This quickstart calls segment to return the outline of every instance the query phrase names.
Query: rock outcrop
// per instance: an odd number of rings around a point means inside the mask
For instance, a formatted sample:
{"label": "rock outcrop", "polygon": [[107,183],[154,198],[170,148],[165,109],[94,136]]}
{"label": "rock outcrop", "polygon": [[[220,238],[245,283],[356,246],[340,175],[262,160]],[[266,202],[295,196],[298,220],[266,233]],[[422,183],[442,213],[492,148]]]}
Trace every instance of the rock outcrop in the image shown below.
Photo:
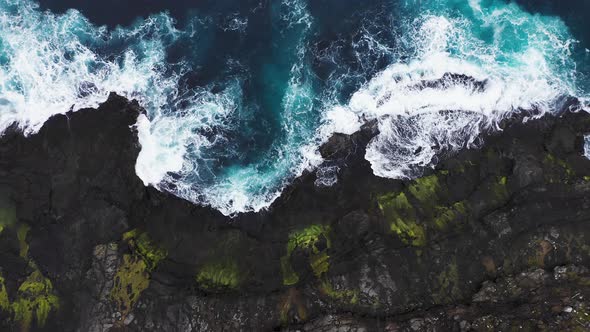
{"label": "rock outcrop", "polygon": [[590,132],[590,114],[567,112],[524,122],[517,118],[503,122],[503,131],[486,135],[483,147],[459,152],[412,182],[376,178],[364,158],[365,146],[375,134],[375,126],[369,124],[352,136],[336,135],[321,150],[329,165],[338,166],[338,182],[331,187],[315,186],[316,174],[308,173],[295,180],[269,210],[229,219],[214,211],[144,186],[133,170],[140,146],[133,126],[142,110],[137,104],[113,95],[97,110],[85,110],[52,117],[38,134],[25,138],[13,127],[0,140],[0,328],[10,330],[81,331],[237,331],[294,330],[313,331],[399,331],[590,330],[590,226],[590,161],[582,156],[583,135]]}

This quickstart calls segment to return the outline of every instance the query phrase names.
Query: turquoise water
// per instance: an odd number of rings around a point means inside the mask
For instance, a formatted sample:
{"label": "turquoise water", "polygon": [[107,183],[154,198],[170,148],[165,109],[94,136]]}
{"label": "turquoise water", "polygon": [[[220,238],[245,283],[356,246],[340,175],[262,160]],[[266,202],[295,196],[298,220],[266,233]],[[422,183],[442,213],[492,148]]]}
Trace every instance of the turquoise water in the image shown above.
{"label": "turquoise water", "polygon": [[323,164],[316,148],[334,132],[352,133],[367,119],[377,119],[381,133],[370,143],[366,156],[377,176],[396,178],[418,177],[424,167],[432,167],[440,154],[481,143],[476,136],[483,130],[494,129],[499,119],[519,111],[535,116],[559,109],[567,96],[578,97],[587,108],[590,28],[582,16],[587,5],[584,1],[570,1],[559,8],[547,2],[488,0],[379,0],[369,1],[303,0],[245,1],[157,2],[141,0],[111,2],[48,0],[38,3],[21,0],[0,0],[0,131],[16,121],[28,135],[38,130],[50,115],[99,105],[111,91],[139,100],[149,115],[138,120],[142,149],[137,162],[137,175],[146,183],[197,203],[211,205],[227,215],[266,208],[287,184],[306,169],[320,168],[319,186],[334,184],[338,168]]}

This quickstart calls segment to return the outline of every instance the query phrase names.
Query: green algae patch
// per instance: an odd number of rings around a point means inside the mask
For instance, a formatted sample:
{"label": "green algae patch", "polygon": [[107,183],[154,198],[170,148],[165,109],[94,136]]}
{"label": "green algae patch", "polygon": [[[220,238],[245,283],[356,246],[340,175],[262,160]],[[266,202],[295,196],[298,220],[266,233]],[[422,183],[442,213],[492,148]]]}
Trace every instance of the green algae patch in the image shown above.
{"label": "green algae patch", "polygon": [[236,261],[227,259],[220,262],[208,263],[201,268],[197,274],[196,279],[200,286],[206,289],[235,289],[238,287],[240,280],[240,271]]}
{"label": "green algae patch", "polygon": [[314,253],[318,254],[321,250],[317,247],[322,237],[325,239],[327,248],[331,248],[331,243],[328,235],[331,229],[330,226],[324,225],[311,225],[299,231],[295,231],[290,234],[288,243],[287,248],[287,255],[291,255],[293,251],[297,248],[306,249],[310,250]]}
{"label": "green algae patch", "polygon": [[500,203],[506,201],[510,196],[507,186],[507,177],[503,176],[501,177],[497,177],[495,181],[493,183],[492,181],[491,190],[497,203]]}
{"label": "green algae patch", "polygon": [[20,323],[23,330],[28,330],[34,318],[38,327],[44,326],[50,313],[59,309],[59,298],[54,294],[52,282],[49,279],[44,277],[40,271],[36,268],[20,286],[17,293],[17,297],[14,303],[12,303],[11,308],[14,314],[14,319]]}
{"label": "green algae patch", "polygon": [[398,236],[404,243],[416,246],[424,246],[426,243],[426,237],[424,228],[415,222],[415,211],[413,207],[409,202],[406,193],[402,192],[398,194],[392,193],[380,196],[377,199],[379,207],[386,218],[390,223],[390,230]]}
{"label": "green algae patch", "polygon": [[135,242],[138,254],[143,258],[146,263],[149,271],[153,270],[158,264],[162,260],[167,256],[167,251],[164,249],[154,244],[146,233],[142,233]]}
{"label": "green algae patch", "polygon": [[[28,258],[29,246],[27,240],[27,236],[30,230],[29,226],[23,223],[18,225],[16,233],[19,244],[19,255],[28,262],[29,266],[33,271],[19,286],[14,302],[10,303],[6,290],[4,278],[0,275],[0,309],[7,312],[11,312],[15,321],[19,323],[23,331],[28,331],[34,321],[37,327],[43,327],[45,324],[51,312],[59,311],[59,299],[56,295],[51,281],[43,275],[33,260]],[[6,225],[11,226],[12,222]]]}
{"label": "green algae patch", "polygon": [[[300,279],[296,271],[293,270],[290,259],[292,254],[297,250],[302,250],[307,256],[309,260],[309,265],[319,284],[318,288],[320,292],[333,301],[348,304],[355,304],[358,302],[359,290],[335,290],[327,278],[327,274],[330,267],[330,259],[329,250],[332,246],[330,237],[331,227],[327,225],[312,225],[305,228],[291,232],[287,245],[287,254],[281,258],[281,269],[283,277],[283,284],[286,286],[292,286],[297,284]],[[286,307],[281,309],[281,320],[284,321],[288,317]]]}
{"label": "green algae patch", "polygon": [[145,262],[142,258],[134,255],[125,254],[119,267],[114,279],[114,284],[110,294],[111,298],[117,306],[118,310],[122,315],[121,320],[124,320],[138,300],[143,291],[148,287],[150,282],[147,264]]}
{"label": "green algae patch", "polygon": [[17,230],[17,237],[19,242],[19,246],[20,250],[19,255],[23,258],[27,259],[28,256],[29,246],[28,242],[26,240],[27,235],[30,229],[30,227],[26,224],[20,224]]}
{"label": "green algae patch", "polygon": [[167,257],[168,251],[159,246],[151,239],[147,233],[135,229],[123,234],[123,239],[128,242],[136,254],[138,254],[145,262],[149,271],[153,271],[161,261]]}
{"label": "green algae patch", "polygon": [[348,289],[342,290],[335,290],[331,283],[327,280],[321,281],[320,288],[319,288],[322,293],[331,299],[342,303],[354,305],[358,303],[359,295],[359,290],[352,290]]}
{"label": "green algae patch", "polygon": [[315,254],[310,256],[310,265],[315,276],[319,277],[325,273],[327,273],[329,268],[329,255],[324,252],[320,252],[322,253]]}
{"label": "green algae patch", "polygon": [[10,311],[10,304],[5,284],[5,280],[1,273],[0,274],[0,310],[6,312]]}
{"label": "green algae patch", "polygon": [[438,176],[436,174],[416,179],[413,184],[408,187],[408,191],[412,194],[412,196],[422,203],[430,203],[437,200],[437,193],[440,187],[439,182]]}
{"label": "green algae patch", "polygon": [[545,173],[545,180],[549,183],[554,183],[564,181],[567,183],[574,178],[575,178],[576,174],[574,170],[570,166],[567,162],[554,156],[551,154],[547,154],[543,161],[544,167],[550,170]]}
{"label": "green algae patch", "polygon": [[16,211],[14,207],[10,207],[2,208],[0,206],[0,234],[4,228],[11,226],[15,224],[17,219],[16,215]]}
{"label": "green algae patch", "polygon": [[437,215],[434,219],[434,222],[437,228],[442,229],[443,229],[447,228],[448,224],[452,222],[456,218],[456,214],[454,210],[450,208],[446,207],[441,207],[437,208]]}
{"label": "green algae patch", "polygon": [[441,230],[448,228],[449,224],[458,219],[467,215],[468,211],[465,201],[461,201],[455,203],[449,207],[444,206],[440,207],[436,207],[436,213],[434,219],[434,223],[437,228]]}
{"label": "green algae patch", "polygon": [[398,218],[398,219],[390,224],[391,231],[398,235],[403,243],[409,244],[413,246],[420,247],[426,245],[426,234],[424,228],[413,221],[404,221]]}
{"label": "green algae patch", "polygon": [[123,321],[131,311],[145,289],[149,286],[150,280],[150,274],[158,265],[161,261],[167,257],[168,252],[163,248],[159,246],[150,238],[148,234],[137,229],[134,229],[123,234],[122,239],[127,242],[132,253],[124,255],[116,273],[113,287],[110,294],[111,298],[116,305],[121,315],[120,320]]}
{"label": "green algae patch", "polygon": [[413,206],[409,202],[404,192],[398,193],[391,193],[380,196],[377,199],[378,205],[381,211],[385,214],[396,214],[400,211],[413,211]]}
{"label": "green algae patch", "polygon": [[390,230],[404,243],[416,247],[426,246],[429,233],[448,229],[457,219],[468,217],[468,207],[465,201],[460,201],[449,204],[446,200],[446,189],[441,186],[440,178],[449,175],[448,171],[443,170],[435,174],[416,179],[404,191],[388,193],[377,196],[377,204],[383,215],[389,224]]}
{"label": "green algae patch", "polygon": [[16,209],[14,205],[10,199],[3,195],[0,198],[0,234],[6,228],[15,225],[17,221]]}
{"label": "green algae patch", "polygon": [[299,281],[299,277],[295,271],[293,269],[290,263],[290,256],[283,256],[280,260],[281,266],[281,270],[283,278],[283,283],[285,286],[289,286],[297,284]]}
{"label": "green algae patch", "polygon": [[309,264],[315,276],[319,277],[328,272],[329,268],[329,255],[327,250],[331,248],[331,242],[329,234],[331,230],[330,226],[326,225],[311,225],[303,229],[292,232],[289,236],[286,255],[281,258],[281,269],[283,276],[283,284],[287,286],[296,284],[299,280],[297,272],[293,270],[290,262],[290,258],[293,252],[298,249],[305,251],[309,259]]}
{"label": "green algae patch", "polygon": [[457,299],[460,295],[458,271],[458,267],[456,261],[452,261],[448,266],[437,278],[438,284],[438,292],[434,296],[435,301],[439,304],[447,303]]}
{"label": "green algae patch", "polygon": [[204,256],[200,259],[195,271],[194,279],[197,286],[208,293],[225,293],[237,290],[243,285],[248,284],[251,280],[252,273],[256,273],[253,269],[248,259],[244,260],[243,255],[244,250],[248,250],[252,244],[251,240],[238,230],[233,229],[223,233],[217,240],[215,244],[208,249]]}
{"label": "green algae patch", "polygon": [[124,233],[122,237],[124,241],[128,241],[133,239],[137,237],[140,233],[139,229],[135,228],[137,229],[133,229]]}

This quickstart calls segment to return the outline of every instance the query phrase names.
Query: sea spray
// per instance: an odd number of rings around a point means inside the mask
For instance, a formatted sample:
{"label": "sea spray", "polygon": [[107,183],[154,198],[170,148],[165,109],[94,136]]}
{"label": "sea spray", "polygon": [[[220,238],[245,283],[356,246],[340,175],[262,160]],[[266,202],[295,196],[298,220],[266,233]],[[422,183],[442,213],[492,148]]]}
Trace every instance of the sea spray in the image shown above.
{"label": "sea spray", "polygon": [[345,108],[361,117],[378,120],[380,133],[368,146],[366,156],[377,176],[395,178],[410,178],[420,175],[423,167],[436,165],[437,155],[444,151],[456,151],[462,148],[476,146],[479,142],[478,137],[482,130],[496,128],[499,121],[515,112],[526,111],[535,116],[554,111],[562,96],[579,96],[584,93],[575,84],[576,64],[569,56],[575,43],[560,19],[528,14],[514,4],[507,4],[501,1],[444,1],[422,2],[406,1],[400,12],[404,22],[398,29],[397,47],[395,57],[399,58],[353,94]]}
{"label": "sea spray", "polygon": [[[138,102],[148,111],[137,120],[141,149],[135,170],[144,183],[199,204],[209,205],[228,215],[265,209],[277,198],[286,185],[305,170],[313,170],[323,162],[317,148],[336,132],[352,134],[367,120],[376,120],[380,133],[369,143],[366,156],[376,175],[393,178],[411,178],[420,175],[424,167],[433,167],[441,154],[480,144],[479,135],[483,130],[497,130],[498,121],[519,111],[533,117],[556,110],[565,96],[577,97],[588,107],[588,79],[578,68],[588,68],[589,57],[560,18],[529,13],[515,4],[497,0],[440,0],[434,1],[380,0],[363,3],[332,1],[281,0],[264,3],[226,1],[221,6],[186,11],[186,18],[177,20],[165,12],[138,19],[131,26],[108,28],[94,25],[76,9],[60,14],[40,10],[33,1],[0,0],[0,131],[15,123],[27,134],[34,134],[51,115],[98,105],[113,91]],[[325,164],[318,170],[318,186],[334,185],[340,168]]]}

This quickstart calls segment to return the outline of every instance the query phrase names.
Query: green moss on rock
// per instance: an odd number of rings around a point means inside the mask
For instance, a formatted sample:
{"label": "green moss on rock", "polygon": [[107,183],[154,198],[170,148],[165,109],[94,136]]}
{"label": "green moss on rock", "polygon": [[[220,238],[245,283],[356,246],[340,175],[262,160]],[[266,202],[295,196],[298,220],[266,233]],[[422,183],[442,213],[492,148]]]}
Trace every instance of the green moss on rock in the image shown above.
{"label": "green moss on rock", "polygon": [[415,211],[413,207],[409,202],[405,192],[400,193],[393,193],[382,195],[377,198],[378,204],[383,214],[390,223],[390,230],[398,236],[404,243],[416,246],[424,246],[426,242],[425,229],[415,221]]}
{"label": "green moss on rock", "polygon": [[436,174],[416,179],[413,184],[408,187],[408,191],[419,201],[422,203],[430,203],[437,200],[437,192],[440,188],[438,176]]}
{"label": "green moss on rock", "polygon": [[329,268],[329,255],[325,252],[319,252],[321,253],[311,255],[310,258],[310,265],[315,276],[319,277],[325,273],[327,273]]}
{"label": "green moss on rock", "polygon": [[36,268],[29,276],[19,287],[16,300],[12,303],[11,308],[14,314],[14,319],[19,322],[24,330],[28,330],[34,318],[38,327],[44,326],[48,317],[50,312],[58,310],[59,306],[59,299],[54,293],[52,284],[50,280],[44,277],[40,271]]}
{"label": "green moss on rock", "polygon": [[446,206],[436,207],[436,213],[434,219],[434,223],[438,229],[446,229],[450,223],[459,218],[467,215],[467,206],[465,201],[461,201],[455,203],[449,207]]}
{"label": "green moss on rock", "polygon": [[359,295],[359,290],[352,290],[348,289],[342,290],[335,290],[331,283],[327,280],[323,280],[320,285],[320,291],[331,299],[342,303],[354,305],[358,303]]}
{"label": "green moss on rock", "polygon": [[[331,246],[331,242],[329,234],[331,230],[330,226],[326,225],[311,225],[303,229],[292,232],[289,236],[286,255],[281,258],[281,269],[283,276],[283,284],[288,286],[296,284],[299,280],[299,277],[292,267],[290,262],[290,258],[293,252],[297,249],[305,251],[309,258],[309,264],[316,277],[320,277],[329,270],[329,255],[327,251]],[[319,246],[322,242],[325,246]]]}
{"label": "green moss on rock", "polygon": [[424,228],[416,223],[415,221],[405,221],[399,218],[389,225],[391,230],[392,231],[397,234],[404,243],[409,244],[413,246],[420,247],[426,245],[426,234]]}
{"label": "green moss on rock", "polygon": [[29,246],[28,242],[26,241],[27,235],[30,229],[30,227],[26,224],[20,224],[17,231],[17,237],[19,242],[19,246],[20,250],[19,255],[23,258],[27,259],[28,256]]}
{"label": "green moss on rock", "polygon": [[391,193],[380,196],[377,199],[380,210],[385,214],[397,214],[401,211],[413,211],[413,206],[409,202],[404,192],[399,193]]}
{"label": "green moss on rock", "polygon": [[575,172],[566,161],[560,159],[549,153],[544,157],[543,164],[546,170],[545,175],[545,180],[550,183],[554,183],[563,181],[568,182],[576,176]]}
{"label": "green moss on rock", "polygon": [[16,215],[16,211],[14,207],[10,206],[12,207],[6,207],[4,208],[0,207],[0,233],[2,232],[4,228],[11,226],[15,224],[17,219]]}
{"label": "green moss on rock", "polygon": [[[27,237],[30,227],[24,223],[17,226],[16,233],[19,244],[19,255],[28,262],[29,267],[34,271],[19,285],[14,302],[10,303],[4,279],[0,274],[0,307],[1,311],[12,313],[14,320],[19,323],[24,331],[28,330],[34,321],[37,327],[43,327],[45,324],[50,313],[59,310],[59,299],[55,293],[53,287],[52,282],[42,274],[34,261],[28,257],[29,247]],[[7,221],[6,214],[2,214],[3,221],[4,225],[11,226],[15,224],[16,216],[10,212],[8,217],[13,218]]]}
{"label": "green moss on rock", "polygon": [[437,304],[449,303],[457,299],[460,295],[459,283],[458,268],[456,261],[452,261],[444,271],[439,275],[437,279],[438,283],[438,290],[434,296],[434,298]]}
{"label": "green moss on rock", "polygon": [[325,239],[327,248],[331,248],[331,243],[329,237],[329,233],[331,230],[330,226],[324,225],[311,225],[301,230],[292,232],[289,237],[287,248],[287,255],[291,255],[293,251],[297,248],[306,249],[310,250],[314,253],[319,253],[320,251],[317,245],[318,245],[321,238]]}
{"label": "green moss on rock", "polygon": [[133,239],[137,237],[140,233],[139,229],[135,228],[137,229],[133,229],[124,233],[122,237],[124,241],[128,241]]}
{"label": "green moss on rock", "polygon": [[144,259],[150,271],[154,269],[158,264],[162,260],[167,256],[167,251],[164,249],[156,245],[149,237],[146,233],[142,233],[136,240],[137,251]]}
{"label": "green moss on rock", "polygon": [[507,186],[507,177],[503,176],[499,177],[498,176],[494,182],[492,182],[491,188],[492,194],[493,192],[494,199],[498,204],[502,202],[507,200],[510,196]]}
{"label": "green moss on rock", "polygon": [[10,304],[5,284],[5,280],[1,273],[0,274],[0,311],[8,312],[10,309]]}
{"label": "green moss on rock", "polygon": [[439,173],[417,179],[412,182],[405,191],[389,193],[377,196],[377,204],[389,224],[390,230],[405,243],[417,247],[421,247],[426,245],[429,232],[445,230],[454,220],[468,215],[468,207],[465,201],[456,202],[450,205],[446,202],[442,203],[446,198],[444,194],[445,190],[440,183],[441,176],[448,175],[447,171],[440,171]]}
{"label": "green moss on rock", "polygon": [[296,285],[299,281],[299,277],[295,271],[293,269],[290,262],[290,256],[283,256],[280,260],[281,266],[281,270],[283,278],[283,284],[287,286]]}
{"label": "green moss on rock", "polygon": [[127,241],[130,245],[136,254],[138,254],[145,262],[149,271],[151,271],[155,269],[161,260],[165,259],[168,253],[165,249],[157,245],[149,236],[146,232],[141,232],[135,228],[134,230],[127,232],[123,234],[123,239]]}
{"label": "green moss on rock", "polygon": [[237,263],[235,260],[225,259],[219,262],[213,262],[205,264],[198,272],[196,279],[200,286],[206,289],[235,289],[238,287],[240,279],[240,271]]}
{"label": "green moss on rock", "polygon": [[121,314],[121,320],[124,320],[138,300],[143,291],[148,287],[150,282],[147,264],[140,256],[125,254],[115,276],[114,285],[110,294],[111,298],[117,306],[118,310]]}

